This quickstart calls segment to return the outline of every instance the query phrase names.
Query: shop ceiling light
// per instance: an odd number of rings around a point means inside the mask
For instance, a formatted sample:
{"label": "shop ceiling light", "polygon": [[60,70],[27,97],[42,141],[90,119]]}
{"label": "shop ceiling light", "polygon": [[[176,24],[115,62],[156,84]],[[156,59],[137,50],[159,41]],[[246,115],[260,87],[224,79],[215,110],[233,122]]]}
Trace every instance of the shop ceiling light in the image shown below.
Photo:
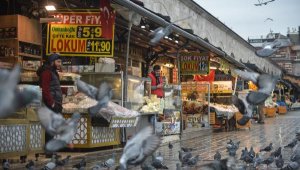
{"label": "shop ceiling light", "polygon": [[46,5],[45,7],[47,11],[55,11],[56,9],[54,5]]}
{"label": "shop ceiling light", "polygon": [[169,68],[173,68],[175,66],[171,63],[165,63],[164,66]]}
{"label": "shop ceiling light", "polygon": [[141,28],[144,29],[147,27],[144,25],[142,25]]}
{"label": "shop ceiling light", "polygon": [[174,40],[176,41],[174,42],[178,44],[180,42],[178,40]]}
{"label": "shop ceiling light", "polygon": [[216,70],[218,68],[216,67],[211,66],[210,69]]}

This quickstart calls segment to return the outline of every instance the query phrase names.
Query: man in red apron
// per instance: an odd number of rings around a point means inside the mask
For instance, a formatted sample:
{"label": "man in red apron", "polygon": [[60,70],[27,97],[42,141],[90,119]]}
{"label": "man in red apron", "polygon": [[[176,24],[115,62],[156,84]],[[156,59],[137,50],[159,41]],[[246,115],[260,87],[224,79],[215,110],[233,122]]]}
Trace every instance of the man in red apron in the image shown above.
{"label": "man in red apron", "polygon": [[151,94],[153,94],[157,95],[158,98],[162,98],[164,97],[163,86],[163,81],[161,76],[160,75],[160,69],[161,69],[159,65],[155,65],[153,68],[153,70],[149,75],[149,76],[151,79]]}

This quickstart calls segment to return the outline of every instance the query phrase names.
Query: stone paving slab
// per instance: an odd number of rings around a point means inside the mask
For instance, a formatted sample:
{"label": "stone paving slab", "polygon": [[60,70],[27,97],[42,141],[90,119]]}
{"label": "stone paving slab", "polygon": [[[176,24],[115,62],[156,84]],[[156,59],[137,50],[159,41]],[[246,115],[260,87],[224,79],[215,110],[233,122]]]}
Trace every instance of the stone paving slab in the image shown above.
{"label": "stone paving slab", "polygon": [[[217,150],[221,152],[222,158],[228,157],[228,153],[226,151],[226,143],[231,139],[235,141],[241,141],[240,148],[237,152],[237,158],[239,159],[241,154],[241,150],[245,147],[249,148],[253,146],[256,153],[262,147],[267,146],[271,141],[275,149],[279,147],[288,144],[295,136],[296,129],[300,129],[300,111],[292,111],[285,115],[279,115],[274,118],[266,118],[265,124],[259,124],[253,123],[251,129],[242,130],[227,132],[213,132],[209,131],[197,132],[192,132],[185,134],[181,140],[176,140],[172,141],[174,148],[170,150],[167,143],[161,145],[157,152],[161,152],[164,157],[165,164],[171,169],[176,169],[176,163],[178,163],[178,152],[181,146],[196,148],[192,155],[200,155],[202,161],[198,165],[212,161],[214,155]],[[111,157],[112,152],[116,152],[118,162],[121,152],[122,154],[122,148],[109,150],[84,153],[72,153],[71,152],[72,158],[68,166],[60,169],[72,169],[71,166],[79,162],[84,156],[88,161],[87,169],[89,169],[98,162],[101,162]],[[282,153],[285,161],[289,160],[292,150],[290,149],[283,149]],[[24,169],[25,164],[13,164],[13,169]],[[41,161],[37,162],[39,168],[48,160],[41,157]],[[268,169],[276,169],[273,163]],[[139,170],[139,167],[131,167],[132,170]],[[63,157],[71,153],[69,153],[60,153]],[[270,153],[264,153],[262,156],[267,157]],[[262,166],[258,169],[266,169],[266,166]],[[199,166],[195,167],[190,169],[199,169]],[[146,161],[149,162],[150,158]]]}

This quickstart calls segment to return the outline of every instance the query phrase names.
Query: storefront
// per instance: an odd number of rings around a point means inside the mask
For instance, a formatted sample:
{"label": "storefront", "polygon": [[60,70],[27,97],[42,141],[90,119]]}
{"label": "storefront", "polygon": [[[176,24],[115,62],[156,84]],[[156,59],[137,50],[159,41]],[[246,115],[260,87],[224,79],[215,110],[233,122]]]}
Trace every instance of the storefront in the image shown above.
{"label": "storefront", "polygon": [[[112,5],[116,11],[107,6],[108,12],[93,10],[56,11],[48,14],[62,20],[40,24],[38,20],[19,15],[0,16],[0,49],[1,53],[0,62],[0,68],[10,68],[17,63],[22,64],[22,74],[20,84],[29,84],[39,89],[36,71],[49,54],[57,52],[63,57],[63,67],[60,74],[61,84],[71,89],[76,89],[75,79],[79,77],[84,81],[98,87],[100,81],[109,82],[113,88],[112,102],[126,108],[127,115],[117,115],[109,117],[91,118],[87,110],[93,101],[81,94],[70,94],[64,98],[63,113],[65,118],[70,117],[72,112],[78,111],[82,114],[77,132],[72,142],[75,148],[93,148],[105,146],[116,146],[124,142],[144,126],[149,125],[155,126],[155,132],[161,134],[166,137],[163,142],[179,139],[179,135],[187,129],[198,130],[202,128],[209,129],[210,125],[218,125],[218,119],[221,117],[228,121],[233,115],[225,115],[225,113],[235,113],[229,101],[237,86],[236,80],[229,72],[229,68],[236,67],[244,67],[244,65],[237,62],[220,50],[196,36],[177,26],[172,25],[173,32],[163,37],[155,46],[149,43],[152,38],[148,35],[159,27],[164,28],[171,23],[158,15],[130,1],[117,1]],[[1,156],[8,154],[23,156],[33,152],[42,153],[45,142],[43,130],[36,115],[34,108],[28,107],[12,117],[1,120],[1,130],[5,131],[5,135],[1,136],[1,141],[8,141],[6,145],[1,146]],[[154,65],[160,65],[161,71],[160,75],[163,81],[164,97],[160,98],[151,93],[151,80],[148,76]],[[17,139],[15,131],[19,131],[17,145],[8,139]],[[136,16],[134,22],[129,16]],[[219,124],[223,125],[223,120]]]}

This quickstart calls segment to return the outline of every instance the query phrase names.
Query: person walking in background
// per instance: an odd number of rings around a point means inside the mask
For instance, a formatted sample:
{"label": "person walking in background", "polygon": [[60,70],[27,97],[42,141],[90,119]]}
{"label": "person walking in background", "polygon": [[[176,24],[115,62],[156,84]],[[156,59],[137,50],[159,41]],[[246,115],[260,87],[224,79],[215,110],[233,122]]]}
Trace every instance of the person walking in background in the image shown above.
{"label": "person walking in background", "polygon": [[155,65],[153,68],[153,70],[149,75],[149,76],[151,80],[151,94],[153,94],[157,95],[158,98],[162,98],[164,97],[163,86],[163,80],[160,74],[160,69],[161,69],[159,65]]}

